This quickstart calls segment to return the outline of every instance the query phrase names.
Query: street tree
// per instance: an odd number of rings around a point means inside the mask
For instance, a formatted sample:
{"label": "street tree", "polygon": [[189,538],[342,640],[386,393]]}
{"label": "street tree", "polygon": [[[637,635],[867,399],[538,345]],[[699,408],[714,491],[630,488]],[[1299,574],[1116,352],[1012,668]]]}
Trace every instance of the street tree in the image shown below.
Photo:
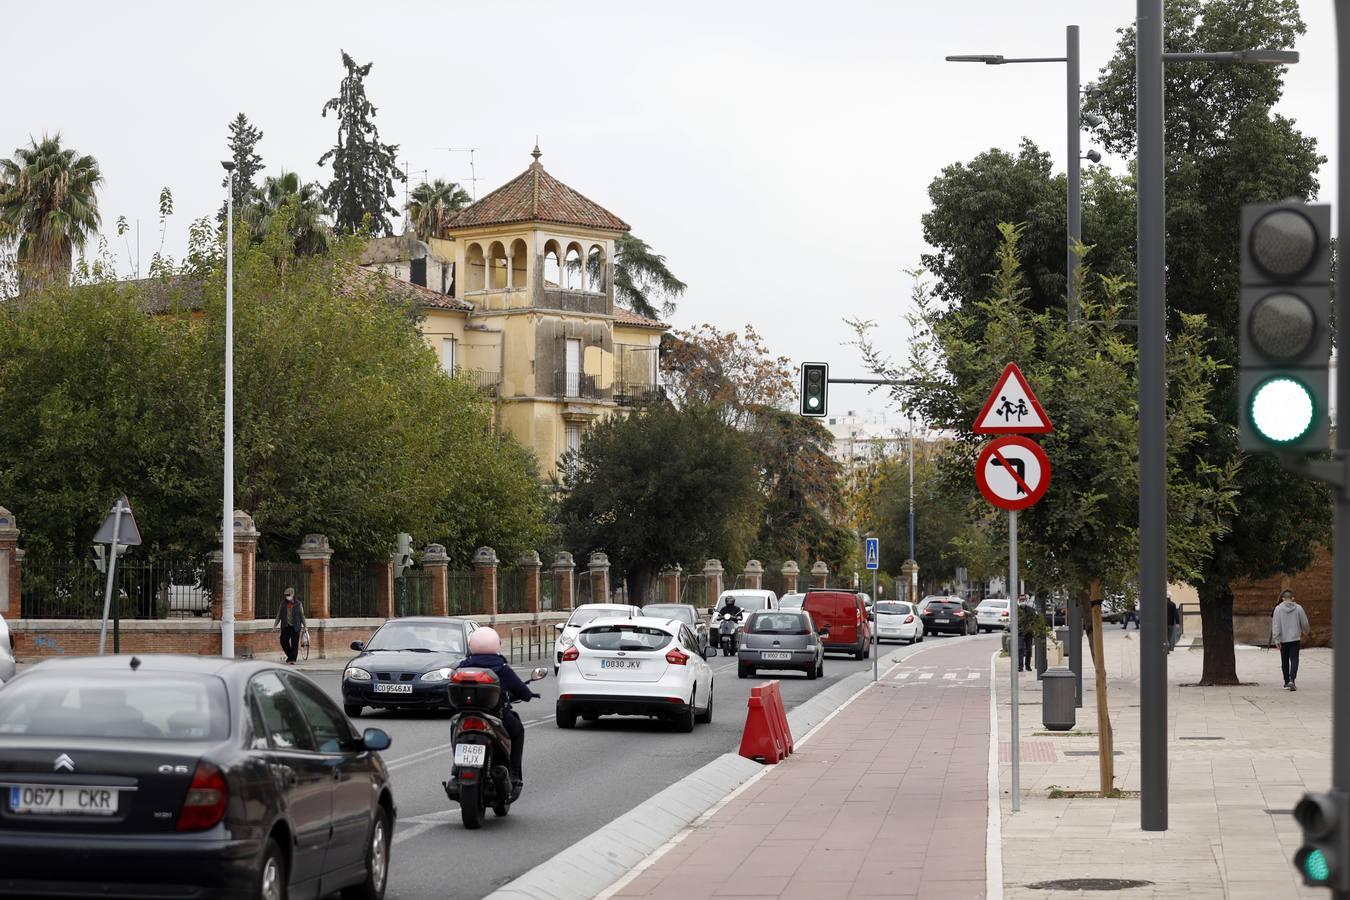
{"label": "street tree", "polygon": [[753,422],[756,410],[762,407],[786,408],[792,402],[794,389],[791,360],[783,356],[773,356],[753,326],[747,324],[742,332],[724,332],[712,325],[702,324],[690,330],[676,332],[667,338],[662,349],[661,362],[667,391],[677,404],[703,405],[713,408],[727,424],[744,430]]}
{"label": "street tree", "polygon": [[333,212],[336,229],[350,235],[366,227],[374,235],[392,235],[391,215],[397,212],[389,202],[395,195],[393,184],[407,179],[396,163],[398,145],[381,143],[374,121],[378,109],[367,99],[364,82],[374,63],[359,65],[344,51],[341,58],[346,71],[337,96],[326,102],[323,108],[324,117],[333,111],[338,121],[337,142],[317,162],[321,166],[331,163],[333,176],[323,192],[323,200]]}
{"label": "street tree", "polygon": [[[655,252],[646,242],[629,232],[624,232],[615,240],[614,281],[615,301],[641,315],[656,319],[673,315],[677,302],[688,286],[670,271],[664,256]],[[595,256],[587,260],[587,274],[592,283],[599,283],[603,276],[599,269],[600,257]]]}
{"label": "street tree", "polygon": [[61,135],[30,139],[30,146],[17,148],[12,158],[0,161],[0,241],[16,243],[15,259],[20,290],[31,289],[49,281],[62,280],[71,269],[74,251],[85,247],[89,236],[97,231],[101,222],[96,193],[103,180],[98,164],[93,157],[62,146]]}
{"label": "street tree", "polygon": [[424,241],[433,238],[444,238],[448,236],[446,227],[455,214],[471,202],[470,195],[457,183],[437,179],[429,183],[424,181],[413,189],[406,207],[416,235]]}
{"label": "street tree", "polygon": [[[231,198],[234,208],[239,211],[251,203],[258,189],[257,179],[263,168],[262,156],[255,150],[264,133],[252,124],[241,111],[229,125],[230,136],[228,143],[231,159],[235,166],[233,187]],[[218,222],[224,225],[226,216],[223,206],[217,215]],[[227,173],[222,182],[221,187],[229,187],[231,174]]]}
{"label": "street tree", "polygon": [[329,246],[330,229],[325,220],[330,213],[323,201],[321,187],[315,183],[302,183],[297,173],[284,170],[277,176],[269,176],[243,212],[242,218],[251,226],[255,239],[261,240],[272,231],[279,215],[285,214],[286,224],[280,228],[291,237],[288,252],[297,255],[311,255],[325,253]]}

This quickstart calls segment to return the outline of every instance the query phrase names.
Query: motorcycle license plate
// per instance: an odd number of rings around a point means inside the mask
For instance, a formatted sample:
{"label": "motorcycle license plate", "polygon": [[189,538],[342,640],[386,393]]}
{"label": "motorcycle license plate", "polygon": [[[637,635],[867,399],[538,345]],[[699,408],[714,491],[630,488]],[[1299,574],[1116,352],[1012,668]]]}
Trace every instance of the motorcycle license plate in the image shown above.
{"label": "motorcycle license plate", "polygon": [[950,624],[951,619],[940,618],[938,619],[934,619],[934,624]]}
{"label": "motorcycle license plate", "polygon": [[763,660],[778,661],[786,661],[792,658],[791,652],[772,651],[763,651],[762,656]]}
{"label": "motorcycle license plate", "polygon": [[400,683],[376,683],[374,686],[374,693],[387,693],[412,694],[412,685]]}
{"label": "motorcycle license plate", "polygon": [[477,744],[457,744],[454,748],[454,765],[481,768],[485,763],[487,749],[485,745]]}

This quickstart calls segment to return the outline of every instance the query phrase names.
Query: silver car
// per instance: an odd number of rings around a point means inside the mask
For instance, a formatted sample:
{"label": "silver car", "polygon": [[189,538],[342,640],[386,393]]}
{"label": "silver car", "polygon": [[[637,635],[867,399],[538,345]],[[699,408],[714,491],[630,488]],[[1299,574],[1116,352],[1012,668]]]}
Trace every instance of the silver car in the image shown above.
{"label": "silver car", "polygon": [[697,640],[701,652],[706,657],[709,645],[709,632],[708,625],[695,607],[687,604],[676,603],[668,604],[661,603],[644,605],[641,612],[645,616],[666,619],[676,619],[690,628]]}
{"label": "silver car", "polygon": [[745,619],[742,643],[738,652],[738,675],[742,678],[754,677],[760,669],[805,671],[808,680],[824,676],[823,661],[824,650],[821,638],[828,635],[828,627],[821,633],[817,633],[811,616],[803,610],[761,610],[751,614]]}

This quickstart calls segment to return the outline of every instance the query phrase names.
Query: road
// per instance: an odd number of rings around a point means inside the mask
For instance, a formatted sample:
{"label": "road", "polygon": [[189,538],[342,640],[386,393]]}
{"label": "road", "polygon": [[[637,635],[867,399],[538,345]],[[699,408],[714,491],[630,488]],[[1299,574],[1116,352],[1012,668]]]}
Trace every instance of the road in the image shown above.
{"label": "road", "polygon": [[[462,826],[457,805],[445,797],[441,784],[449,770],[447,716],[366,711],[357,724],[379,726],[390,733],[394,743],[383,755],[390,768],[398,813],[388,894],[391,900],[433,900],[482,897],[621,815],[679,779],[739,745],[750,687],[764,679],[738,679],[733,658],[710,657],[715,674],[713,724],[696,726],[692,734],[678,734],[649,719],[607,718],[562,732],[554,723],[555,681],[552,675],[534,686],[542,698],[517,707],[527,729],[524,794],[504,821],[490,815],[483,829],[469,833]],[[783,700],[789,709],[853,672],[871,669],[872,662],[828,656],[823,679],[811,681],[792,673],[781,673]],[[914,646],[883,645],[881,663],[883,672],[891,660],[945,639],[934,637]],[[339,697],[339,672],[314,672],[314,676],[334,698]]]}

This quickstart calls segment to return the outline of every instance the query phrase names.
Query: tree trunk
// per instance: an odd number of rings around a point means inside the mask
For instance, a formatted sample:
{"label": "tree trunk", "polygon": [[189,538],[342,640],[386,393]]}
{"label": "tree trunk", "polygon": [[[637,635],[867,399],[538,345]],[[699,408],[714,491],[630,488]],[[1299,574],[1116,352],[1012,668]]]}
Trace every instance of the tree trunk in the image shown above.
{"label": "tree trunk", "polygon": [[1200,684],[1204,686],[1234,686],[1240,683],[1236,672],[1233,619],[1233,596],[1229,584],[1213,585],[1205,583],[1198,588],[1202,618],[1203,668]]}
{"label": "tree trunk", "polygon": [[637,567],[627,572],[626,583],[628,598],[627,603],[640,606],[654,601],[651,598],[653,582],[657,572],[650,567]]}

